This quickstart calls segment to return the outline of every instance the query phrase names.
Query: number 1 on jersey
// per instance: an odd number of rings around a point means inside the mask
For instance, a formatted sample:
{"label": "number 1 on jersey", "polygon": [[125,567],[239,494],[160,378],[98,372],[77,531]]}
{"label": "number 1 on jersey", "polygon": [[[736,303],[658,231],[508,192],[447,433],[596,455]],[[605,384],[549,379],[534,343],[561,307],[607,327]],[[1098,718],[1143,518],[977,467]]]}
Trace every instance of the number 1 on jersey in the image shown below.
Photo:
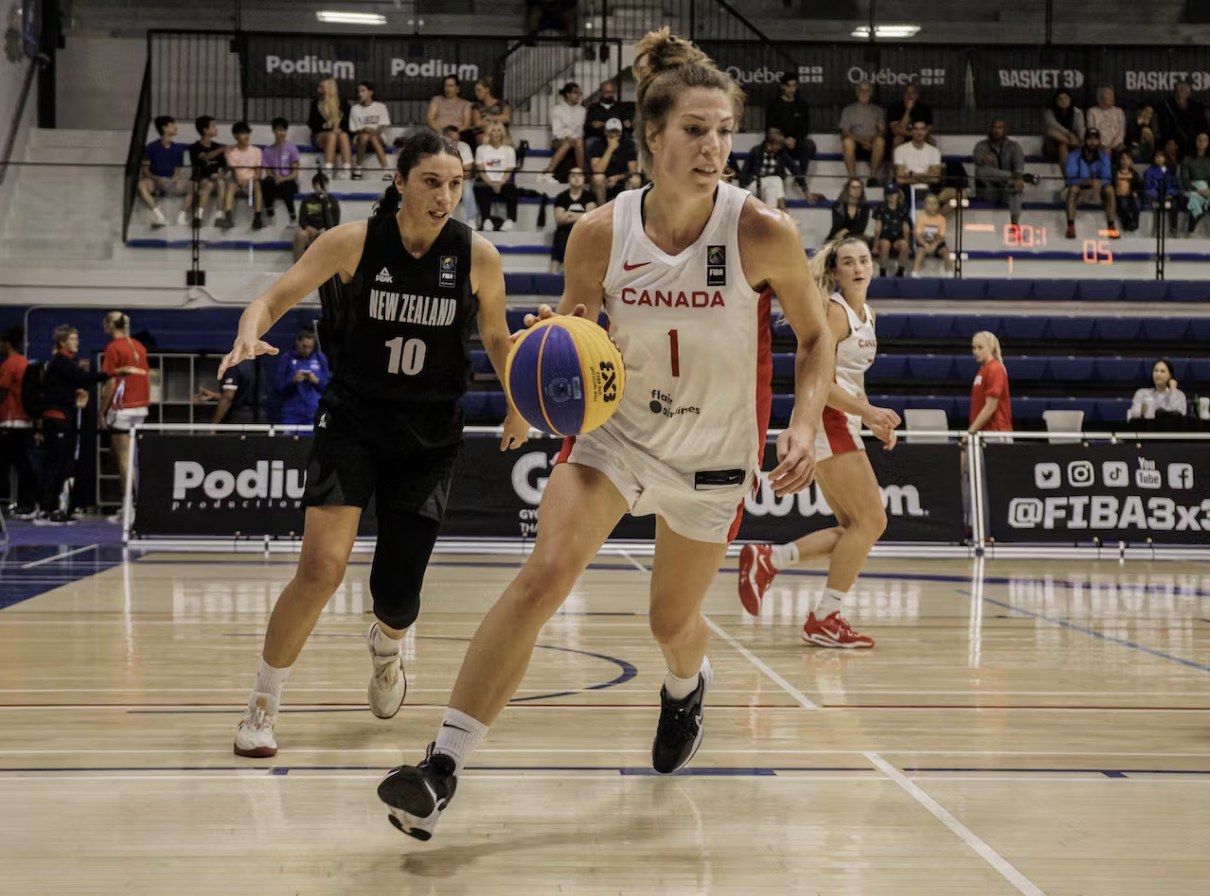
{"label": "number 1 on jersey", "polygon": [[385,345],[390,349],[390,355],[388,361],[388,372],[394,374],[416,375],[423,367],[427,348],[423,340],[416,338],[410,339],[405,343],[402,336],[386,341]]}
{"label": "number 1 on jersey", "polygon": [[679,362],[679,349],[678,332],[676,329],[668,330],[668,335],[670,343],[671,371],[673,377],[680,377]]}

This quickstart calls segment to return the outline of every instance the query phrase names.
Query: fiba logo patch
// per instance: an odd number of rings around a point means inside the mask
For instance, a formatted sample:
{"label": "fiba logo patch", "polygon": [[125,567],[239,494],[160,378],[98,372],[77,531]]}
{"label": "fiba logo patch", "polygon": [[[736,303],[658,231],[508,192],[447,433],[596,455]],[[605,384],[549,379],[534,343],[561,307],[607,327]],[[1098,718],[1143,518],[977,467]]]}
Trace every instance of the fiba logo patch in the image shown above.
{"label": "fiba logo patch", "polygon": [[571,400],[573,397],[578,400],[582,397],[581,383],[579,377],[573,378],[558,377],[552,380],[546,388],[546,394],[554,403],[561,403]]}
{"label": "fiba logo patch", "polygon": [[707,249],[706,265],[707,263],[706,280],[707,286],[726,286],[726,245],[709,245]]}
{"label": "fiba logo patch", "polygon": [[456,278],[457,256],[452,256],[444,255],[440,257],[439,286],[443,288],[453,288],[456,284]]}

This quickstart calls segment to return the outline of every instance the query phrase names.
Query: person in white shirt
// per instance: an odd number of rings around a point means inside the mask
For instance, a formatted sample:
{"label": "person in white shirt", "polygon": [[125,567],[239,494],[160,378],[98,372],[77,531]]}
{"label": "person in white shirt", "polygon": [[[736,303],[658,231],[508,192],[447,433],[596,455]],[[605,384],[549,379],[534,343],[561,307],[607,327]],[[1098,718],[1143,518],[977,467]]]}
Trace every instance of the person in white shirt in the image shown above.
{"label": "person in white shirt", "polygon": [[349,127],[355,143],[356,163],[352,177],[359,180],[362,176],[362,161],[367,149],[372,148],[382,169],[387,169],[386,153],[383,140],[386,130],[391,124],[389,113],[385,105],[375,100],[375,89],[370,82],[363,81],[358,84],[358,103],[351,108],[349,115]]}
{"label": "person in white shirt", "polygon": [[552,183],[557,182],[554,173],[569,151],[575,151],[575,166],[583,170],[585,153],[583,133],[587,110],[581,105],[582,93],[580,86],[574,82],[568,82],[559,90],[562,101],[555,101],[551,109],[551,146],[553,154],[540,179]]}
{"label": "person in white shirt", "polygon": [[1097,89],[1097,105],[1085,111],[1086,127],[1097,129],[1101,135],[1101,147],[1110,152],[1115,162],[1117,156],[1123,148],[1125,143],[1126,121],[1124,111],[1116,105],[1116,98],[1114,88],[1110,86],[1103,86]]}
{"label": "person in white shirt", "polygon": [[1187,412],[1187,402],[1185,394],[1178,388],[1178,381],[1173,377],[1170,361],[1161,358],[1154,363],[1151,376],[1153,387],[1136,390],[1126,420],[1145,419],[1155,419],[1158,410],[1163,415],[1174,415],[1185,416]]}
{"label": "person in white shirt", "polygon": [[456,213],[457,219],[473,229],[478,229],[478,208],[475,198],[473,189],[466,186],[474,183],[475,175],[475,165],[474,156],[469,144],[460,139],[461,131],[457,125],[449,125],[442,130],[443,136],[456,146],[463,165],[464,178],[460,201]]}
{"label": "person in white shirt", "polygon": [[919,185],[937,195],[943,213],[948,213],[950,200],[956,197],[956,190],[944,185],[944,167],[940,150],[927,142],[929,127],[924,121],[915,121],[911,129],[911,141],[896,147],[893,154],[896,182],[911,197],[914,186]]}
{"label": "person in white shirt", "polygon": [[[516,155],[513,147],[505,143],[505,126],[499,122],[490,122],[486,130],[486,142],[479,145],[474,158],[479,177],[472,188],[479,208],[481,221],[480,229],[508,231],[513,229],[517,213],[517,192],[514,176],[516,166]],[[507,218],[499,223],[491,215],[491,205],[496,198],[506,202]]]}

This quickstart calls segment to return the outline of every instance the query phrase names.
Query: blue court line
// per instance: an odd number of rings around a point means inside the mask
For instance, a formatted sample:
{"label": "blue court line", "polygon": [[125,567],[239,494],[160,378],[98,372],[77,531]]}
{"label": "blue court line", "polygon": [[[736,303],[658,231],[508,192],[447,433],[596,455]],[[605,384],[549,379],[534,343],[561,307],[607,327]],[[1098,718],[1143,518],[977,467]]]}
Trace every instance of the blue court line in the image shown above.
{"label": "blue court line", "polygon": [[1040,620],[1044,621],[1112,643],[1132,649],[1163,659],[1178,663],[1210,674],[1210,666],[1205,665],[1121,638],[1103,633],[1090,628],[1030,610],[991,598],[985,597],[982,599],[987,603]]}
{"label": "blue court line", "polygon": [[108,570],[120,565],[123,559],[123,551],[116,545],[96,545],[90,551],[64,557],[29,569],[20,569],[21,565],[51,558],[61,551],[61,546],[16,546],[4,554],[4,566],[0,567],[0,610],[76,581]]}

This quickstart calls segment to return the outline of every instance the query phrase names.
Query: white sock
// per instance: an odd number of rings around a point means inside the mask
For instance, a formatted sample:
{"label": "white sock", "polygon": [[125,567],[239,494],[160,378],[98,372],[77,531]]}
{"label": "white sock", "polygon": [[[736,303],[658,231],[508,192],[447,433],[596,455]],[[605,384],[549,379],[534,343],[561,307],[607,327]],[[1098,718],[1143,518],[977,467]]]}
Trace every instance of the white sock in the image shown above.
{"label": "white sock", "polygon": [[707,669],[709,663],[708,658],[704,657],[698,673],[686,678],[679,678],[670,669],[665,677],[664,687],[671,699],[679,701],[686,698],[696,690],[700,683],[701,674]]}
{"label": "white sock", "polygon": [[[254,694],[265,694],[270,696],[276,701],[280,702],[281,693],[292,667],[277,668],[269,665],[262,657],[259,662]],[[249,698],[251,703],[254,698]]]}
{"label": "white sock", "polygon": [[840,612],[844,601],[849,593],[830,588],[826,588],[814,610],[817,619],[821,620],[835,612]]}
{"label": "white sock", "polygon": [[466,761],[478,747],[490,728],[466,714],[453,708],[447,708],[436,741],[434,750],[452,758],[456,764],[456,773],[461,773]]}
{"label": "white sock", "polygon": [[396,640],[389,637],[383,630],[380,624],[374,628],[373,647],[375,654],[381,657],[388,657],[397,655],[401,651],[402,643],[402,639]]}
{"label": "white sock", "polygon": [[799,561],[799,555],[796,542],[791,542],[787,544],[773,545],[771,549],[771,561],[775,569],[781,570],[794,565]]}

